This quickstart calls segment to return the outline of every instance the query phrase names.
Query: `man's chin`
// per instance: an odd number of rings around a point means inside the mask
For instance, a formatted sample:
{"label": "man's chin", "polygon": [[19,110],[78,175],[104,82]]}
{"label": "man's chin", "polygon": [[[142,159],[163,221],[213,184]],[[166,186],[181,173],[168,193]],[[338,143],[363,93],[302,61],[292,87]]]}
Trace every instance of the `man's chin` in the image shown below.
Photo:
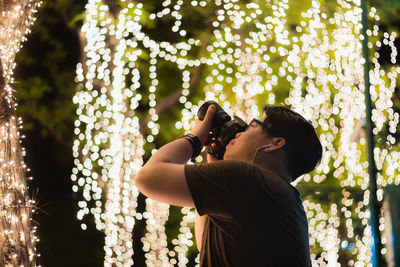
{"label": "man's chin", "polygon": [[241,161],[248,162],[248,160],[246,160],[246,159],[241,156],[243,155],[237,154],[225,153],[223,157],[223,160],[228,160]]}
{"label": "man's chin", "polygon": [[223,156],[223,160],[229,160],[229,154],[225,153]]}
{"label": "man's chin", "polygon": [[233,158],[233,156],[228,152],[229,153],[226,152],[223,157],[223,160],[232,160]]}

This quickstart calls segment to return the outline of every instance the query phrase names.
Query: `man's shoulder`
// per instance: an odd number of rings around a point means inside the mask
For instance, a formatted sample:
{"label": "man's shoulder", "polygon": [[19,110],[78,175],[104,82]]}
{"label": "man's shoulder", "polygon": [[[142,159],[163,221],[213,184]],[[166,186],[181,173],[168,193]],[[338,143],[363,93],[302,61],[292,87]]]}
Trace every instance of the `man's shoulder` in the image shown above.
{"label": "man's shoulder", "polygon": [[230,175],[237,176],[245,176],[248,178],[249,176],[254,177],[260,177],[268,174],[260,171],[259,167],[253,164],[244,161],[236,160],[222,160],[214,162],[208,163],[207,163],[210,168],[214,168],[224,172]]}
{"label": "man's shoulder", "polygon": [[254,164],[238,160],[220,160],[215,162],[198,164],[186,165],[186,172],[188,176],[203,176],[214,177],[218,180],[224,179],[224,177],[231,182],[237,182],[242,181],[247,184],[253,184],[258,187],[259,186],[263,187],[266,186],[270,188],[287,188],[291,186],[288,183],[274,171],[262,168]]}
{"label": "man's shoulder", "polygon": [[202,164],[211,168],[222,169],[226,171],[233,172],[237,174],[245,174],[250,175],[255,178],[262,179],[266,179],[269,181],[278,183],[284,185],[282,186],[286,186],[289,184],[275,172],[271,170],[263,168],[251,163],[245,161],[235,160],[222,160],[209,163]]}
{"label": "man's shoulder", "polygon": [[217,169],[227,171],[231,170],[234,171],[240,171],[238,172],[252,170],[257,166],[243,161],[235,160],[219,160],[214,162],[206,163],[194,164],[186,165],[186,167],[191,168],[195,168]]}
{"label": "man's shoulder", "polygon": [[193,183],[193,179],[197,184],[200,180],[205,181],[210,181],[214,185],[219,184],[225,187],[234,187],[236,186],[241,187],[245,184],[256,184],[251,182],[257,176],[255,169],[256,166],[243,161],[233,160],[222,160],[208,163],[185,165],[185,172],[188,183]]}
{"label": "man's shoulder", "polygon": [[232,166],[238,168],[251,168],[256,165],[248,163],[244,161],[236,160],[221,160],[213,162],[209,163],[205,163],[208,164],[211,166],[226,166],[230,167]]}

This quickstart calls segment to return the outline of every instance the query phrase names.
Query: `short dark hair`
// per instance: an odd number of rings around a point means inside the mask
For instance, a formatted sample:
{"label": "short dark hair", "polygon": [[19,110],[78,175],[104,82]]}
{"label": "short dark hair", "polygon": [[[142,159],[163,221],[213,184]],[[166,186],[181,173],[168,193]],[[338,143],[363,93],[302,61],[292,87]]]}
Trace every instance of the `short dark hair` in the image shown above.
{"label": "short dark hair", "polygon": [[293,177],[294,180],[301,175],[312,171],[320,162],[322,155],[322,147],[315,130],[311,123],[299,114],[289,108],[282,106],[265,105],[263,109],[266,117],[263,123],[266,127],[267,131],[271,136],[284,138],[286,142],[284,149],[286,152],[286,158],[288,170]]}

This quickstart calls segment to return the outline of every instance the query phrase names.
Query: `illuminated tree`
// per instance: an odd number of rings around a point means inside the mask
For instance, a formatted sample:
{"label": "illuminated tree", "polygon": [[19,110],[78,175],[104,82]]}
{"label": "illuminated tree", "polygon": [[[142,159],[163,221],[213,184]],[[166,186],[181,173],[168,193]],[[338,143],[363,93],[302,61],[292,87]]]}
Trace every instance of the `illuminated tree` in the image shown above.
{"label": "illuminated tree", "polygon": [[0,245],[0,266],[35,266],[36,255],[35,252],[35,228],[31,223],[31,216],[34,209],[34,205],[35,201],[29,199],[26,181],[26,173],[27,169],[23,159],[24,151],[20,144],[20,137],[19,129],[21,125],[21,119],[17,118],[15,109],[16,107],[12,92],[13,76],[13,71],[15,66],[14,59],[21,46],[21,42],[25,41],[25,35],[29,32],[29,28],[34,21],[34,15],[38,4],[33,0],[11,1],[2,1],[0,5],[0,38]]}

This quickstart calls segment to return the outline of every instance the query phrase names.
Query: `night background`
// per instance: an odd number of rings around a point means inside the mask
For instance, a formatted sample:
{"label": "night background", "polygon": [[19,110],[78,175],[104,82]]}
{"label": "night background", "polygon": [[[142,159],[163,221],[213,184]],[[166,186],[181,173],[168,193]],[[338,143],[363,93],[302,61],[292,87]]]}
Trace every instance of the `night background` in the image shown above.
{"label": "night background", "polygon": [[[33,217],[38,229],[37,235],[40,240],[37,244],[38,266],[102,266],[104,262],[104,233],[97,230],[92,216],[86,216],[84,220],[88,227],[84,232],[81,227],[82,222],[77,219],[78,203],[82,198],[81,192],[72,192],[71,170],[75,167],[72,150],[75,136],[74,132],[77,106],[72,100],[77,90],[76,66],[85,59],[83,38],[81,29],[85,19],[85,2],[74,0],[43,0],[37,16],[37,20],[33,26],[32,31],[16,58],[14,93],[18,103],[17,114],[22,117],[24,123],[22,132],[25,136],[22,143],[26,150],[25,160],[34,179],[28,183],[31,198],[36,200],[37,209]],[[201,39],[211,34],[214,26],[210,25],[215,17],[212,5],[202,10],[199,5],[190,9],[189,1],[182,11],[183,16],[182,23],[189,33],[185,38],[170,31],[173,19],[165,17],[156,21],[144,21],[142,31],[158,42],[165,40],[171,43],[177,43],[190,37]],[[341,203],[345,189],[352,194],[355,201],[362,201],[363,191],[359,186],[347,187],[338,182],[342,178],[329,178],[335,176],[331,170],[326,174],[326,183],[317,182],[301,183],[297,186],[304,199],[317,199],[322,203]],[[182,135],[184,130],[175,128],[175,122],[179,121],[184,104],[177,99],[164,102],[166,106],[159,116],[160,133],[154,136],[154,141],[144,144],[144,162],[149,158],[151,150],[160,146]],[[384,40],[383,32],[400,32],[400,5],[398,1],[385,1],[368,1],[369,6],[375,6],[380,17],[379,32],[376,36],[372,36],[373,41]],[[164,63],[160,60],[158,64],[159,87],[156,94],[159,99],[171,99],[174,91],[180,86],[179,82],[172,78],[181,71],[168,62]],[[210,69],[196,68],[190,82],[190,92],[187,97],[193,104],[205,99],[203,88],[208,84],[204,78],[211,73]],[[145,254],[141,240],[146,230],[146,220],[137,220],[133,232],[134,266],[145,266]],[[350,261],[356,259],[353,250],[358,236],[362,236],[363,232],[354,218],[355,236],[347,239],[352,246],[340,246],[338,262],[343,266],[351,266]],[[370,50],[371,58],[376,58],[383,69],[400,64],[398,55],[395,64],[391,60],[392,49],[383,43],[381,47],[374,47]],[[181,217],[180,208],[171,207],[168,221],[165,223],[166,234],[169,238],[178,234]],[[136,1],[143,3],[145,10],[156,13],[164,9],[161,1]],[[288,8],[288,26],[294,33],[300,19],[300,15]],[[143,120],[151,104],[143,97],[139,102],[136,115]],[[394,112],[400,112],[399,83],[398,80],[391,98]],[[109,7],[110,13],[118,14],[124,1],[102,1]],[[145,96],[151,80],[142,75],[140,79],[141,86],[136,90]],[[326,7],[328,15],[336,10],[336,1],[320,1],[322,9]],[[144,72],[148,67],[149,55],[143,55],[138,60],[138,70]],[[283,103],[288,92],[274,88],[276,97],[275,104]],[[145,210],[145,197],[139,194],[137,212],[142,214]],[[387,146],[381,139],[388,130],[382,130],[376,137],[377,146]],[[338,228],[340,240],[344,240],[346,230],[342,222]],[[317,245],[313,248],[318,259],[323,252],[322,246]],[[196,249],[194,244],[187,254],[192,263]],[[267,97],[258,94],[256,103],[260,107]],[[293,5],[308,6],[310,1],[302,0]],[[397,37],[393,45],[400,51],[400,41]],[[270,57],[273,64],[279,65],[281,60]],[[193,53],[199,55],[204,54],[199,46]],[[231,92],[226,99],[234,99],[235,92]],[[397,141],[393,144],[393,149],[398,149]],[[150,130],[146,129],[141,134],[145,134]],[[251,1],[241,1],[243,5]],[[341,124],[337,121],[336,125],[340,128]],[[396,131],[394,138],[399,137]],[[357,212],[351,211],[354,216]]]}

